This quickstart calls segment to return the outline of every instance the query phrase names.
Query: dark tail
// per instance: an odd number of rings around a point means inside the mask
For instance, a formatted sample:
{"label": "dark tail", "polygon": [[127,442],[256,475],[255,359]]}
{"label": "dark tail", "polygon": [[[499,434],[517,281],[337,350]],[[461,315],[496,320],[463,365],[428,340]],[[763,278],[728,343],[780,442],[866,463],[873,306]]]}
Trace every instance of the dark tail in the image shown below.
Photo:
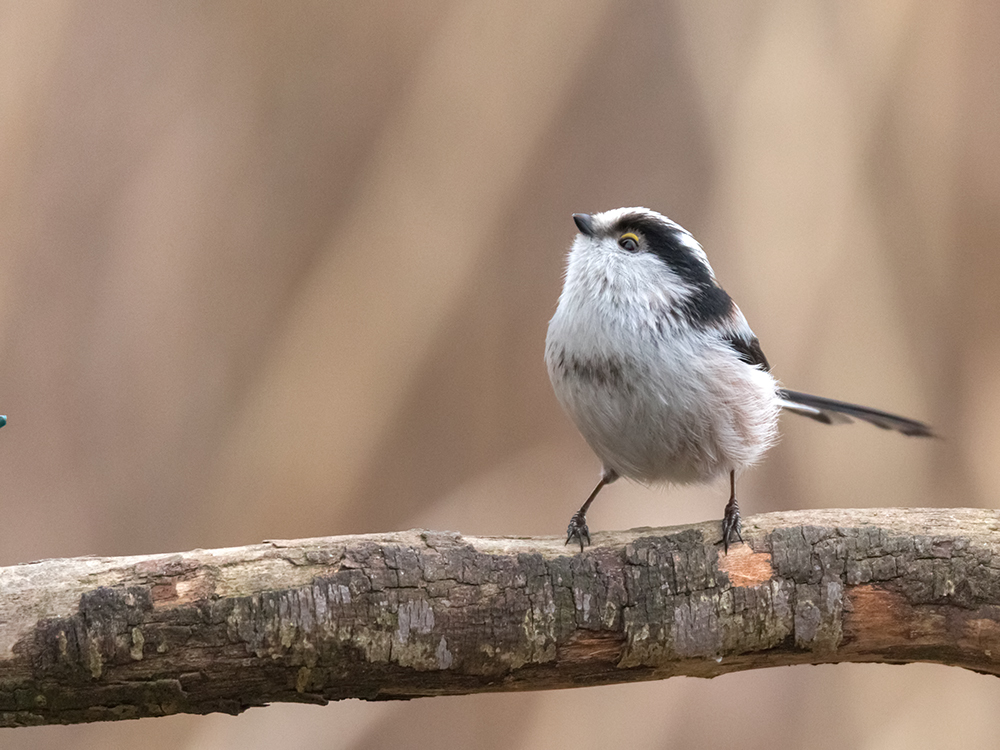
{"label": "dark tail", "polygon": [[924,423],[880,410],[786,389],[779,389],[779,395],[784,409],[826,424],[848,423],[856,419],[865,421],[884,429],[894,430],[909,436],[936,437],[930,426]]}

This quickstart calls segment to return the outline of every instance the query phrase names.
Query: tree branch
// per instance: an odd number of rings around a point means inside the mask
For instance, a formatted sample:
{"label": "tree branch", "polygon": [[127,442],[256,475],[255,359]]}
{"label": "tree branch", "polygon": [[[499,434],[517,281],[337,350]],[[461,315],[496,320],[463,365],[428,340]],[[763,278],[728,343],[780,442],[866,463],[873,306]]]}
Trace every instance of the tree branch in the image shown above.
{"label": "tree branch", "polygon": [[238,711],[276,701],[324,702],[346,698],[379,699],[592,685],[690,675],[708,677],[738,670],[803,663],[928,661],[1000,675],[1000,513],[976,509],[879,509],[779,512],[746,519],[743,544],[722,556],[718,523],[594,535],[594,545],[581,554],[555,539],[471,538],[449,533],[415,532],[272,542],[247,547],[139,557],[50,560],[0,569],[0,726],[85,722],[170,714]]}

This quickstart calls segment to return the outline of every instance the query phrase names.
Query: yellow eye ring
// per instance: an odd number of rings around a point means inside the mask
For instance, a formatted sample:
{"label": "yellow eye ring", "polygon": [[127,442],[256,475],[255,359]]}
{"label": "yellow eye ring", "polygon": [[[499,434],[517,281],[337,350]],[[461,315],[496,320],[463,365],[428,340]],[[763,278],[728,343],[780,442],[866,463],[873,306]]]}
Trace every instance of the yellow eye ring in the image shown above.
{"label": "yellow eye ring", "polygon": [[621,235],[618,241],[619,246],[623,249],[630,252],[635,252],[639,246],[639,237],[635,234],[630,232]]}

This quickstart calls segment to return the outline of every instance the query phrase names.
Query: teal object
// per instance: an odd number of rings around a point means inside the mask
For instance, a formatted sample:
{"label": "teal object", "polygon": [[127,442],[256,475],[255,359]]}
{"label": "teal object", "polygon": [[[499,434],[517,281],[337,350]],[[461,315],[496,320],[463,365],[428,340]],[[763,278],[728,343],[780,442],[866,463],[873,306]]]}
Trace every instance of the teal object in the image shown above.
{"label": "teal object", "polygon": [[7,419],[6,415],[0,415],[0,427],[4,427],[7,423]]}

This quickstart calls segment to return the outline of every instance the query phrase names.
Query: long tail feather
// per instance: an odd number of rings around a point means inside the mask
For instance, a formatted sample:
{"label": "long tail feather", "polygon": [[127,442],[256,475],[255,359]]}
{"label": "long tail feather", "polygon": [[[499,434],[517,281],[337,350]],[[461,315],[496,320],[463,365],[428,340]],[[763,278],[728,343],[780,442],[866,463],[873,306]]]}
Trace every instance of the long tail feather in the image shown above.
{"label": "long tail feather", "polygon": [[834,424],[850,422],[855,418],[872,424],[884,429],[894,430],[909,436],[936,437],[931,427],[924,423],[880,410],[786,389],[780,389],[779,394],[784,409],[826,424]]}

